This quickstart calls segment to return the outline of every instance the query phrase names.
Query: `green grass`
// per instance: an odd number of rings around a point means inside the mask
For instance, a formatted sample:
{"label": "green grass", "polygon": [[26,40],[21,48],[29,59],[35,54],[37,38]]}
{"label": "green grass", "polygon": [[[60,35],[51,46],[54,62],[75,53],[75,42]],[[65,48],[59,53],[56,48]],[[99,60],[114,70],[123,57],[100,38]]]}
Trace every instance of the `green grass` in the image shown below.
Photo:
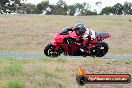
{"label": "green grass", "polygon": [[0,62],[15,62],[17,59],[14,57],[1,57],[0,60]]}
{"label": "green grass", "polygon": [[53,61],[57,63],[66,63],[68,60],[64,58],[41,58],[39,59],[46,62],[50,62]]}
{"label": "green grass", "polygon": [[21,73],[22,71],[22,66],[20,64],[14,63],[12,64],[10,64],[4,67],[3,68],[1,72],[5,73],[3,74],[12,75],[16,75]]}
{"label": "green grass", "polygon": [[62,63],[66,63],[67,61],[67,59],[61,58],[57,59],[55,59],[55,62]]}
{"label": "green grass", "polygon": [[18,80],[11,80],[10,82],[9,80],[8,87],[9,88],[25,88],[23,82],[22,82]]}

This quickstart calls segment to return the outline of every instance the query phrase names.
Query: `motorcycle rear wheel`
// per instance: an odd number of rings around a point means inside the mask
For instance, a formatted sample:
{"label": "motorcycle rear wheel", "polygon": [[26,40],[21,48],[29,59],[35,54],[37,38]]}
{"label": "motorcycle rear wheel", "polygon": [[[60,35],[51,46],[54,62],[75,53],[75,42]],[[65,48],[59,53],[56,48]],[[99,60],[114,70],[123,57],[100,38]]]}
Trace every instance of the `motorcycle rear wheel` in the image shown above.
{"label": "motorcycle rear wheel", "polygon": [[107,53],[109,48],[107,43],[105,42],[99,42],[97,46],[96,47],[96,51],[95,49],[96,53],[96,57],[102,57]]}

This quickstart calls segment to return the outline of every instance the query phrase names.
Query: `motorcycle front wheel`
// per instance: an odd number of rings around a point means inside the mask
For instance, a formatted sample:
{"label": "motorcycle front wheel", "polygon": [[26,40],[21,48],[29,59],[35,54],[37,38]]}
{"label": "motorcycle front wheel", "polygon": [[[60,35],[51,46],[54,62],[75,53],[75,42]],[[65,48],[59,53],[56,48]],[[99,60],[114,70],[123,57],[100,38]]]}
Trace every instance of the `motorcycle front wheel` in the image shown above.
{"label": "motorcycle front wheel", "polygon": [[46,56],[54,58],[60,56],[63,52],[63,51],[60,47],[59,50],[55,50],[55,46],[50,43],[50,44],[47,45],[44,50],[44,53]]}

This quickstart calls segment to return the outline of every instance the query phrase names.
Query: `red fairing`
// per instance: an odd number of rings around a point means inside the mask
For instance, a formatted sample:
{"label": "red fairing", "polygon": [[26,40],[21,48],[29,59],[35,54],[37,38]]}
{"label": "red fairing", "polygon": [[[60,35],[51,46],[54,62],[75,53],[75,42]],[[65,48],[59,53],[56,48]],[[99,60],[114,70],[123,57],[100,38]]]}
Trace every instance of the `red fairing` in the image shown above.
{"label": "red fairing", "polygon": [[58,43],[63,43],[64,42],[64,38],[68,37],[68,35],[61,35],[58,33],[56,33],[55,38],[54,42],[55,41]]}
{"label": "red fairing", "polygon": [[76,38],[78,40],[82,39],[81,38],[81,36],[77,36],[75,32],[73,31],[74,32],[69,32],[69,34],[67,35],[62,35],[58,32],[57,34],[56,32],[55,38],[52,42],[52,45],[56,46],[55,50],[58,50],[60,47],[63,48],[63,49],[65,53],[72,52],[74,55],[75,52],[80,50],[79,46],[75,45],[72,45],[64,44],[64,39],[67,38]]}
{"label": "red fairing", "polygon": [[56,46],[55,50],[58,50],[60,47],[58,44],[54,39],[52,42],[52,45]]}
{"label": "red fairing", "polygon": [[79,36],[76,35],[75,31],[74,31],[70,33],[69,36],[70,37],[74,38],[78,38],[79,40]]}
{"label": "red fairing", "polygon": [[57,46],[57,43],[54,39],[52,42],[52,45]]}
{"label": "red fairing", "polygon": [[91,44],[97,44],[99,42],[97,41],[99,40],[95,39],[88,42]]}

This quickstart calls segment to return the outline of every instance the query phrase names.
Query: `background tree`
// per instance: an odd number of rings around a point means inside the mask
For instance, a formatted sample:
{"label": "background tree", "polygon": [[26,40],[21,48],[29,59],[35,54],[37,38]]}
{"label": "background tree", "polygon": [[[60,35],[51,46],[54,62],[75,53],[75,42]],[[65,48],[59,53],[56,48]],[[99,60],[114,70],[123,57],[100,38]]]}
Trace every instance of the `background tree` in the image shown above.
{"label": "background tree", "polygon": [[127,1],[123,4],[125,5],[123,5],[119,3],[118,3],[111,7],[111,6],[103,8],[101,12],[101,14],[106,14],[107,15],[111,14],[116,15],[123,15],[121,14],[128,15],[132,15],[132,3],[131,2],[127,2]]}
{"label": "background tree", "polygon": [[102,9],[101,14],[104,15],[102,14],[109,15],[114,12],[112,12],[113,10],[114,9],[110,6],[108,7],[106,7]]}
{"label": "background tree", "polygon": [[[36,5],[30,3],[26,3],[24,2],[28,0],[0,0],[0,13],[11,13],[15,12],[23,14],[39,14],[56,15],[64,15],[79,16],[96,15],[98,10],[91,11],[91,5],[90,7],[89,3],[83,2],[85,3],[76,3],[72,5],[67,5],[66,1],[60,0],[55,4],[49,4],[49,0],[45,0],[40,3],[39,3]],[[114,15],[123,15],[121,14],[128,15],[132,15],[132,3],[126,1],[123,5],[119,3],[118,3],[113,6],[107,6],[102,9],[100,13],[100,15],[106,14],[107,15],[113,14]],[[99,1],[95,3],[98,7],[100,7],[101,10],[101,5],[102,3],[103,2]]]}
{"label": "background tree", "polygon": [[112,8],[112,13],[116,15],[122,15],[123,13],[123,8],[122,4],[119,3],[115,4]]}
{"label": "background tree", "polygon": [[123,6],[123,13],[126,15],[132,15],[132,3],[130,2],[128,2],[126,1]]}
{"label": "background tree", "polygon": [[87,11],[88,11],[90,7],[89,3],[83,2],[85,3],[82,3],[81,15],[87,15]]}
{"label": "background tree", "polygon": [[36,13],[44,13],[44,11],[46,15],[47,11],[48,7],[49,9],[49,1],[42,1],[41,3],[37,4],[37,6],[38,12]]}
{"label": "background tree", "polygon": [[18,13],[25,14],[33,14],[37,13],[37,6],[35,4],[27,3],[28,4],[22,3],[20,7],[18,9]]}
{"label": "background tree", "polygon": [[82,16],[93,15],[97,15],[97,14],[96,10],[92,11],[89,9],[91,9],[91,5],[90,7],[89,3],[85,3],[85,2],[81,5],[83,5],[83,10],[82,8],[81,14]]}
{"label": "background tree", "polygon": [[102,3],[101,1],[98,1],[94,4],[99,8],[96,8],[96,12],[97,12],[97,10],[100,15],[100,11],[103,9],[101,9]]}
{"label": "background tree", "polygon": [[59,0],[57,3],[57,5],[53,5],[52,8],[52,14],[57,15],[67,15],[68,10],[68,6],[65,1],[61,0]]}
{"label": "background tree", "polygon": [[83,4],[79,3],[76,3],[75,6],[75,15],[82,15],[83,13],[84,8]]}
{"label": "background tree", "polygon": [[95,3],[97,6],[101,8],[102,3],[103,2],[99,1]]}
{"label": "background tree", "polygon": [[76,9],[75,5],[69,5],[68,8],[68,15],[74,16],[76,12]]}
{"label": "background tree", "polygon": [[0,13],[5,12],[7,12],[7,10],[11,12],[13,11],[14,13],[17,9],[17,5],[18,7],[21,3],[21,1],[23,1],[24,3],[25,0],[0,0],[0,9],[2,12]]}
{"label": "background tree", "polygon": [[9,0],[0,0],[0,6],[5,6],[6,4],[7,2],[8,4]]}

